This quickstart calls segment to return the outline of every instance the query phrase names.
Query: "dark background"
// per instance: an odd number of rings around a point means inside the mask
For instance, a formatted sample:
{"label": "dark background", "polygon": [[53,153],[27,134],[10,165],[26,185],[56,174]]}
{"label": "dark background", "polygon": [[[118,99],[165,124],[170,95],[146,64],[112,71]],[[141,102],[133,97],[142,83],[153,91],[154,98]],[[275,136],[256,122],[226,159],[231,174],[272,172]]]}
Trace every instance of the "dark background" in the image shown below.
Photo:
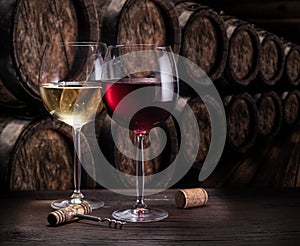
{"label": "dark background", "polygon": [[259,28],[263,28],[287,40],[295,43],[300,44],[300,1],[296,0],[225,0],[198,0],[199,3],[206,5],[211,7],[217,11],[223,11],[229,15],[233,15],[239,18],[254,24]]}

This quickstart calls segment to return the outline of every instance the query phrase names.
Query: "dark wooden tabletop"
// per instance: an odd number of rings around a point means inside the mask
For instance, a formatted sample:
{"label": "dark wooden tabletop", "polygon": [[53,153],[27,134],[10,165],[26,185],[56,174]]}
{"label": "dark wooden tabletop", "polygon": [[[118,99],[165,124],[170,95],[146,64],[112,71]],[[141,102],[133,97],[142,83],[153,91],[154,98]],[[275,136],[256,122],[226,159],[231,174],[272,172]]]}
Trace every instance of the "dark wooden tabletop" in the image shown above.
{"label": "dark wooden tabletop", "polygon": [[[205,207],[186,209],[178,209],[175,205],[174,197],[176,190],[169,190],[146,198],[149,206],[163,208],[169,212],[169,217],[163,221],[150,223],[128,223],[122,230],[109,228],[107,224],[84,220],[70,223],[56,227],[49,227],[46,216],[51,212],[50,203],[53,199],[67,197],[71,192],[42,191],[36,192],[13,192],[1,194],[0,227],[0,243],[23,245],[24,244],[36,245],[63,244],[70,245],[74,244],[103,245],[201,245],[228,244],[232,245],[247,244],[259,245],[266,244],[283,245],[298,244],[300,239],[300,189],[262,190],[222,190],[208,189],[209,198],[208,203]],[[85,195],[90,198],[98,198],[105,201],[105,208],[93,211],[92,215],[107,217],[116,209],[130,207],[135,199],[105,190],[86,190]]]}

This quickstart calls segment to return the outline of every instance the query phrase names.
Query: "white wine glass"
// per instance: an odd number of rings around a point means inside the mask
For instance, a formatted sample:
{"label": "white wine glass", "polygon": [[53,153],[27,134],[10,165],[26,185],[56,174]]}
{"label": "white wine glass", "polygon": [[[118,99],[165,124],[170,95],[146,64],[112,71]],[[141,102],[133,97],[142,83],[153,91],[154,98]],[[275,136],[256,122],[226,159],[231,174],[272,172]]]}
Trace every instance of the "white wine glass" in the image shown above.
{"label": "white wine glass", "polygon": [[134,132],[137,141],[136,166],[136,188],[137,198],[135,203],[132,208],[114,211],[112,215],[115,219],[131,222],[149,222],[162,220],[168,216],[167,211],[161,209],[148,207],[144,201],[144,188],[145,184],[144,163],[144,141],[148,136],[151,129],[157,126],[168,118],[175,106],[178,99],[179,85],[176,62],[170,46],[160,47],[153,44],[133,44],[131,45],[125,45],[109,46],[106,54],[101,76],[103,99],[104,105],[109,116],[118,124],[128,128]]}
{"label": "white wine glass", "polygon": [[106,44],[97,42],[66,42],[62,43],[51,43],[47,44],[43,52],[39,75],[39,85],[41,98],[45,107],[52,116],[61,121],[69,125],[73,128],[74,149],[74,191],[70,198],[60,200],[56,200],[51,203],[51,208],[58,209],[88,201],[94,209],[103,207],[104,202],[100,200],[85,200],[83,194],[80,189],[81,181],[81,149],[80,142],[81,128],[86,124],[94,119],[96,115],[102,111],[103,107],[101,97],[101,84],[98,82],[102,67],[103,61],[103,57],[106,51]]}

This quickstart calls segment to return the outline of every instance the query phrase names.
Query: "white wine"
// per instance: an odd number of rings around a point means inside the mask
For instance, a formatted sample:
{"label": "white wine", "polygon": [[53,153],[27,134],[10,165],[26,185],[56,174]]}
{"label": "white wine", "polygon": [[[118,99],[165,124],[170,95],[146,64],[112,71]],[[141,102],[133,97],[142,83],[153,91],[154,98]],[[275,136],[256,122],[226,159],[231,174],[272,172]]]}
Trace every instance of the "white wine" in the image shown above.
{"label": "white wine", "polygon": [[62,121],[74,127],[80,127],[92,120],[98,114],[103,110],[103,105],[101,95],[101,87],[99,83],[89,82],[84,83],[78,82],[61,82],[59,83],[46,83],[40,86],[41,97],[46,108],[53,116]]}

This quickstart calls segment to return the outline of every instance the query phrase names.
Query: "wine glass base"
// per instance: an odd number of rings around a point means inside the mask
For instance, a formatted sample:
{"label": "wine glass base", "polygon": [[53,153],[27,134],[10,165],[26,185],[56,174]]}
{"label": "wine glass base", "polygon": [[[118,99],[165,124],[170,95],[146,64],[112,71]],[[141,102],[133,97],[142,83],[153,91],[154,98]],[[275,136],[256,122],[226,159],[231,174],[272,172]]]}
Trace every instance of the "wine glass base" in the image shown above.
{"label": "wine glass base", "polygon": [[[72,200],[70,199],[66,199],[64,200],[56,200],[51,203],[51,207],[54,209],[59,209],[74,205],[78,204],[70,201]],[[81,199],[81,202],[88,202],[91,206],[93,210],[100,208],[102,208],[104,206],[104,202],[100,200],[89,200]]]}
{"label": "wine glass base", "polygon": [[115,219],[130,222],[150,222],[159,221],[164,219],[168,217],[168,213],[165,211],[160,209],[142,208],[136,208],[131,209],[119,210],[112,213],[112,215]]}

